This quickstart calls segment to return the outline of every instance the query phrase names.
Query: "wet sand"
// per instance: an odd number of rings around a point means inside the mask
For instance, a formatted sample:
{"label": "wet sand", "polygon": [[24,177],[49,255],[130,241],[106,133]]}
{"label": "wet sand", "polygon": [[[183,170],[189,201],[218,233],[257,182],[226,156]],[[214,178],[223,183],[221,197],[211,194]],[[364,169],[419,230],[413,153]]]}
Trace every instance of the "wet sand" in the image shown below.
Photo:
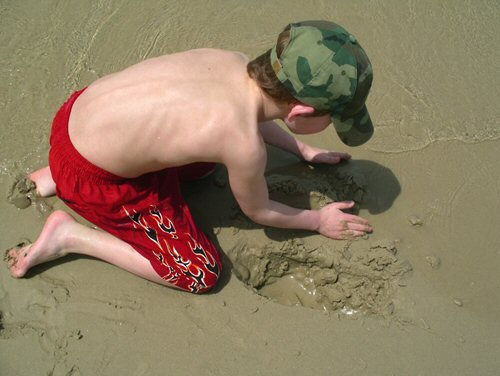
{"label": "wet sand", "polygon": [[279,31],[288,21],[329,17],[348,28],[361,41],[374,66],[375,78],[368,106],[377,131],[372,141],[359,148],[346,148],[331,130],[303,139],[318,146],[351,153],[354,160],[335,167],[308,165],[270,146],[267,177],[272,197],[300,207],[318,207],[335,200],[356,199],[360,215],[371,220],[375,233],[357,241],[333,241],[308,232],[265,228],[252,223],[241,214],[230,192],[224,167],[201,183],[185,187],[186,196],[198,221],[223,250],[226,270],[218,289],[209,295],[195,296],[154,285],[105,263],[90,258],[72,256],[36,267],[22,280],[12,279],[6,267],[0,268],[0,375],[154,375],[159,374],[258,375],[277,374],[358,375],[496,375],[499,367],[500,329],[500,232],[500,166],[498,156],[500,134],[498,54],[500,30],[497,1],[458,1],[446,4],[432,1],[323,2],[276,1],[259,4],[219,0],[208,3],[150,1],[140,6],[133,2],[11,2],[0,6],[0,90],[2,142],[0,146],[0,189],[1,249],[6,249],[25,239],[35,240],[48,214],[55,209],[67,209],[57,198],[37,199],[23,175],[47,164],[50,123],[59,106],[72,92],[105,75],[149,57],[197,47],[215,47],[238,50],[252,57],[268,49]]}

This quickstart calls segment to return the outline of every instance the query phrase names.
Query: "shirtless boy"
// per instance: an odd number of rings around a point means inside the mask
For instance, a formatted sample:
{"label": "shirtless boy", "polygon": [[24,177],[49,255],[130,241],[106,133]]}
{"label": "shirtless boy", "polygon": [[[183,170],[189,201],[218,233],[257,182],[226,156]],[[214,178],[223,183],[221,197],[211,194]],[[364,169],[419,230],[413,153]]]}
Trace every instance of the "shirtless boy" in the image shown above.
{"label": "shirtless boy", "polygon": [[359,145],[371,138],[373,127],[364,104],[371,85],[372,73],[370,62],[356,39],[342,27],[326,21],[310,21],[287,25],[273,48],[251,62],[242,53],[212,49],[200,49],[153,58],[97,80],[85,89],[74,93],[58,112],[53,122],[49,166],[30,174],[39,195],[44,197],[56,194],[72,209],[105,231],[96,230],[80,224],[64,211],[56,211],[50,215],[38,239],[32,245],[11,249],[8,254],[11,272],[14,277],[22,277],[33,266],[74,252],[95,257],[159,284],[199,293],[207,291],[215,285],[222,269],[220,257],[214,245],[196,225],[180,193],[179,181],[204,177],[213,170],[216,163],[224,164],[228,172],[230,187],[243,212],[252,220],[262,225],[315,231],[334,239],[357,237],[373,231],[367,220],[341,211],[353,207],[354,202],[336,202],[317,210],[296,209],[269,199],[265,176],[266,156],[265,142],[295,154],[306,161],[334,164],[352,157],[346,153],[331,152],[313,147],[296,139],[272,121],[281,118],[294,134],[312,134],[324,130],[332,121],[342,141],[351,146]]}

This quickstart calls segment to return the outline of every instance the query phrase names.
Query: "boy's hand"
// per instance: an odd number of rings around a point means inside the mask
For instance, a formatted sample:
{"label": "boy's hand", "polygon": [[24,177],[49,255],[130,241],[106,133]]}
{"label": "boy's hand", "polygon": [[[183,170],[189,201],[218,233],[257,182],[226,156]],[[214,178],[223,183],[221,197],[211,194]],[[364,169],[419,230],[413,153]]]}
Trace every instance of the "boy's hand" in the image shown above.
{"label": "boy's hand", "polygon": [[341,210],[349,209],[353,207],[355,203],[352,201],[344,201],[330,204],[320,209],[319,214],[320,215],[318,232],[325,236],[335,239],[350,239],[361,236],[372,232],[372,228],[366,219],[351,214],[345,213]]}
{"label": "boy's hand", "polygon": [[343,160],[347,160],[351,159],[351,155],[347,153],[329,151],[324,149],[317,148],[307,145],[302,152],[302,156],[306,162],[320,163],[331,164],[336,164]]}

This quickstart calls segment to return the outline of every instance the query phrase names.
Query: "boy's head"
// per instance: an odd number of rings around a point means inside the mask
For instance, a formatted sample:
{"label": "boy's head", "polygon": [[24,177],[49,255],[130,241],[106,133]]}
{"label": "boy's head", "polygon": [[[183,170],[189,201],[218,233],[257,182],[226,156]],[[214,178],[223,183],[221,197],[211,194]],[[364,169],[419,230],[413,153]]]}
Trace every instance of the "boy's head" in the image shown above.
{"label": "boy's head", "polygon": [[343,142],[351,146],[357,146],[367,141],[373,133],[373,127],[365,105],[365,101],[369,92],[373,77],[370,61],[354,36],[335,23],[324,21],[306,21],[288,25],[280,35],[274,47],[248,64],[247,70],[252,78],[256,79],[262,89],[275,100],[288,103],[299,102],[314,108],[317,115],[330,114],[337,132]]}

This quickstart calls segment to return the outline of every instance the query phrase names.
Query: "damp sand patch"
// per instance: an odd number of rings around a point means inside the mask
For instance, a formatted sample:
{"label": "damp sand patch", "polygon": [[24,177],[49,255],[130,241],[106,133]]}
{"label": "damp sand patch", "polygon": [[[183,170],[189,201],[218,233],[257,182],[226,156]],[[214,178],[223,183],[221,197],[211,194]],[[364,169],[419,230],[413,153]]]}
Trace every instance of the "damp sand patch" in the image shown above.
{"label": "damp sand patch", "polygon": [[326,173],[309,165],[309,171],[300,170],[298,174],[293,176],[277,173],[269,174],[266,178],[268,185],[269,193],[271,198],[278,201],[285,202],[290,205],[302,208],[318,209],[332,202],[352,200],[356,202],[356,206],[353,210],[359,210],[359,204],[362,203],[367,190],[364,176],[362,174],[343,171],[338,171]]}
{"label": "damp sand patch", "polygon": [[[270,240],[264,245],[242,235],[233,248],[227,251],[227,255],[231,261],[235,275],[247,285],[259,294],[270,298],[282,304],[302,306],[329,311],[338,311],[350,315],[358,312],[385,315],[391,315],[394,311],[393,298],[398,289],[406,284],[405,280],[412,268],[408,261],[399,259],[397,242],[390,240],[378,240],[362,239],[347,241],[340,241],[325,239],[319,246],[312,241],[295,238],[278,241]],[[330,170],[301,165],[290,171],[281,171],[268,174],[267,179],[270,195],[272,199],[297,207],[318,209],[334,201],[354,200],[358,205],[352,210],[356,212],[369,192],[364,175],[360,172],[348,171],[344,169]],[[240,215],[239,220],[244,222],[244,217]]]}
{"label": "damp sand patch", "polygon": [[17,175],[11,185],[7,194],[7,200],[16,207],[20,209],[24,209],[29,207],[34,200],[36,195],[36,187],[34,183],[27,176],[21,175]]}
{"label": "damp sand patch", "polygon": [[[322,166],[316,166],[300,163],[295,165],[275,169],[272,173],[266,173],[266,179],[270,198],[276,201],[281,202],[296,208],[305,209],[319,209],[324,206],[337,201],[355,201],[354,207],[345,211],[349,213],[357,213],[367,193],[365,178],[362,173]],[[240,229],[247,229],[256,228],[255,224],[248,219],[241,210],[238,204],[234,202],[228,217],[232,223],[234,233],[238,233]],[[227,185],[226,181],[217,180],[213,183],[221,189]]]}
{"label": "damp sand patch", "polygon": [[310,248],[302,239],[292,239],[282,242],[270,242],[263,246],[253,246],[247,241],[241,241],[226,253],[232,262],[234,274],[259,294],[273,299],[283,304],[301,306],[330,311],[342,311],[349,314],[359,312],[388,315],[392,314],[395,308],[392,299],[397,289],[401,286],[413,267],[405,260],[399,260],[395,241],[332,241],[318,247]]}
{"label": "damp sand patch", "polygon": [[7,193],[7,201],[19,209],[25,209],[33,205],[34,205],[37,211],[44,215],[48,215],[53,209],[46,199],[40,197],[36,191],[36,185],[27,175],[21,174],[17,174],[14,178]]}

